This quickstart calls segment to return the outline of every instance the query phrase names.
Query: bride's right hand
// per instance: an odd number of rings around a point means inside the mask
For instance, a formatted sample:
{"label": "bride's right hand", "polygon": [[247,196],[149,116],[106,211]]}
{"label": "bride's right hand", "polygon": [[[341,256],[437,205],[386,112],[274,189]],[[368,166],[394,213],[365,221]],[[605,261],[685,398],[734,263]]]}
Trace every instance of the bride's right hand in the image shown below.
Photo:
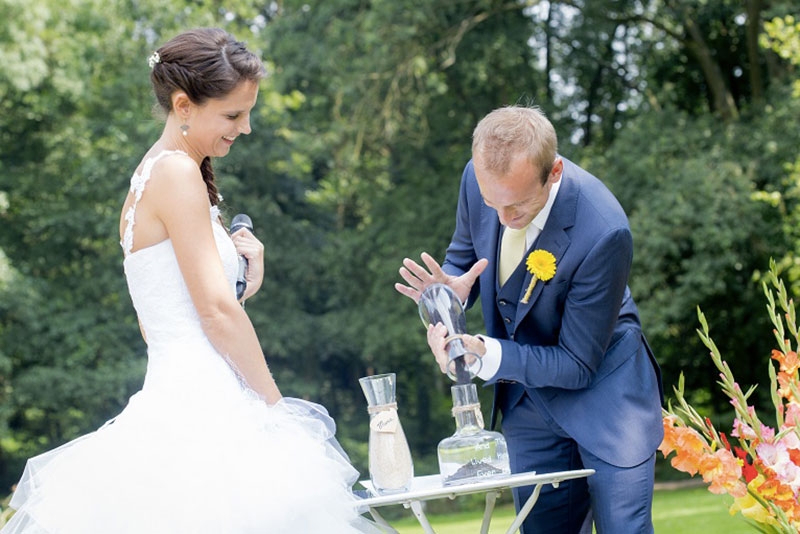
{"label": "bride's right hand", "polygon": [[246,229],[240,229],[231,236],[237,252],[248,260],[247,270],[245,275],[246,285],[245,291],[241,300],[246,300],[257,292],[262,285],[265,272],[264,263],[264,244],[252,233]]}

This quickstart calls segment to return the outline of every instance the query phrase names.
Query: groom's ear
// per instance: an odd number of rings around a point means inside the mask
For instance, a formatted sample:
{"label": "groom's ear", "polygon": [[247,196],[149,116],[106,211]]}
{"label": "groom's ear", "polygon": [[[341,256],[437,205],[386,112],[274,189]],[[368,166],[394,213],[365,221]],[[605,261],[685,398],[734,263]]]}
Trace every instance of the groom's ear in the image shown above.
{"label": "groom's ear", "polygon": [[548,177],[548,180],[554,183],[560,180],[562,176],[563,172],[563,168],[564,166],[562,157],[557,157],[552,168]]}

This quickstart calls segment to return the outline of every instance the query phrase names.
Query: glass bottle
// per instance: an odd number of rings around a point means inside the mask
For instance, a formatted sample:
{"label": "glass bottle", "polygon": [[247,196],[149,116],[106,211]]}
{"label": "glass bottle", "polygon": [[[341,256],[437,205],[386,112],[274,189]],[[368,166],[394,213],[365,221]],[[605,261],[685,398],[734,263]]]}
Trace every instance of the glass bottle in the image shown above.
{"label": "glass bottle", "polygon": [[456,485],[497,476],[510,475],[510,469],[506,439],[500,433],[484,430],[484,423],[475,383],[453,385],[451,389],[453,404],[453,413],[456,423],[456,432],[451,436],[441,441],[438,446],[438,459],[443,485]]}
{"label": "glass bottle", "polygon": [[360,378],[359,381],[368,403],[368,411],[370,418],[370,429],[368,445],[369,455],[369,471],[372,485],[379,494],[387,494],[407,491],[410,487],[414,474],[412,458],[404,432],[397,413],[396,392],[396,376],[394,372]]}
{"label": "glass bottle", "polygon": [[421,293],[418,303],[418,309],[420,317],[425,327],[442,323],[447,329],[446,347],[449,357],[449,361],[446,371],[447,375],[458,384],[466,384],[481,370],[482,360],[467,350],[461,338],[466,332],[466,322],[465,311],[459,299],[453,290],[445,284],[436,283],[429,286]]}

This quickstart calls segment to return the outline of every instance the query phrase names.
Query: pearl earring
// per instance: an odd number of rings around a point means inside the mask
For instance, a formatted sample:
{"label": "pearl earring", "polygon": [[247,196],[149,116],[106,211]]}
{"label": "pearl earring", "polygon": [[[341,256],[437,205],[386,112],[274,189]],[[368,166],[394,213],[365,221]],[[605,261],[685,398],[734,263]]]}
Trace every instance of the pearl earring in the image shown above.
{"label": "pearl earring", "polygon": [[188,135],[188,131],[189,127],[188,124],[183,123],[180,127],[183,136],[185,137]]}

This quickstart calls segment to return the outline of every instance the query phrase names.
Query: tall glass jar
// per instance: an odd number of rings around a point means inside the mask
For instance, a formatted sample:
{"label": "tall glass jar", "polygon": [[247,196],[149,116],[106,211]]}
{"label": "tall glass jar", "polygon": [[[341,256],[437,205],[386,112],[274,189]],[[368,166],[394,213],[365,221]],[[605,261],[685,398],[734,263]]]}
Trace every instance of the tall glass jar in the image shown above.
{"label": "tall glass jar", "polygon": [[500,433],[484,430],[484,423],[475,383],[453,385],[451,389],[453,404],[453,413],[456,423],[456,432],[451,436],[441,441],[438,446],[438,459],[443,485],[456,485],[488,478],[510,474],[509,460],[506,440]]}
{"label": "tall glass jar", "polygon": [[411,453],[397,412],[396,393],[396,377],[394,372],[360,378],[359,381],[368,403],[368,411],[370,418],[370,429],[368,446],[369,452],[369,469],[372,485],[379,494],[389,494],[407,491],[410,487],[414,474]]}

